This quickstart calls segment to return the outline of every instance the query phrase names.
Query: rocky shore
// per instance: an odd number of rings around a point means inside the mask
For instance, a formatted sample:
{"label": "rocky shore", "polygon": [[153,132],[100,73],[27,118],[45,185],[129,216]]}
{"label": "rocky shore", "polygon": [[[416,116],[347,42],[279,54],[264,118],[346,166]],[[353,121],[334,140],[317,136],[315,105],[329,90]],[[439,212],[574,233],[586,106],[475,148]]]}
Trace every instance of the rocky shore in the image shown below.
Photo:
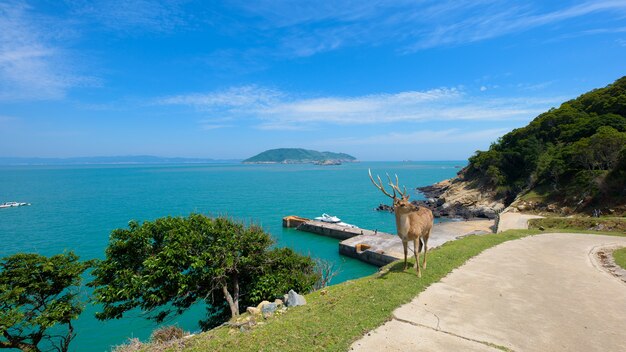
{"label": "rocky shore", "polygon": [[[475,186],[457,177],[428,186],[420,187],[416,189],[423,194],[426,200],[411,201],[414,205],[423,206],[431,210],[435,217],[444,217],[470,219],[479,218],[495,219],[497,213],[501,212],[505,207],[503,202],[495,198],[494,194],[488,191]],[[388,211],[393,212],[393,208],[389,205],[381,204],[375,209],[379,211]]]}

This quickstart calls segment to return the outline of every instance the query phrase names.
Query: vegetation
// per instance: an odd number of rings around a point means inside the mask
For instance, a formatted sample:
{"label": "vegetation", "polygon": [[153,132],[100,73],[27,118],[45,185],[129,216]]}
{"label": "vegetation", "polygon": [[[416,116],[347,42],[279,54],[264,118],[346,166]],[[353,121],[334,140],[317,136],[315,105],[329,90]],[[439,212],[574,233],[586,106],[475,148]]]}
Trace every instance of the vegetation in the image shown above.
{"label": "vegetation", "polygon": [[[188,339],[185,343],[186,351],[347,351],[352,343],[365,333],[381,325],[391,318],[393,310],[403,304],[407,303],[433,283],[437,282],[471,258],[485,250],[504,242],[541,233],[536,230],[511,230],[504,233],[465,237],[445,244],[429,252],[429,266],[418,281],[412,268],[406,272],[402,271],[403,263],[397,261],[385,267],[377,274],[329,287],[324,290],[311,293],[306,296],[307,305],[294,308],[277,319],[271,319],[249,331],[242,333],[226,327],[217,328]],[[610,235],[625,236],[625,234],[613,233]],[[585,231],[585,233],[601,233]]]}
{"label": "vegetation", "polygon": [[626,218],[612,217],[602,217],[598,218],[584,217],[548,217],[550,218],[533,219],[529,220],[529,228],[536,229],[542,228],[547,230],[558,229],[571,229],[584,231],[587,230],[596,231],[617,232],[626,233]]}
{"label": "vegetation", "polygon": [[534,190],[545,200],[571,206],[578,210],[624,206],[626,198],[626,107],[626,76],[606,87],[594,90],[538,116],[526,127],[516,129],[501,138],[486,151],[478,151],[469,159],[470,163],[463,173],[465,179],[495,191],[509,204],[519,193]]}
{"label": "vegetation", "polygon": [[97,263],[93,272],[94,280],[89,284],[95,288],[94,293],[95,300],[103,305],[103,311],[96,314],[97,319],[121,318],[125,312],[137,308],[147,312],[149,317],[159,322],[172,315],[181,313],[197,302],[204,300],[207,304],[207,320],[200,323],[202,328],[209,329],[239,314],[247,305],[255,305],[265,299],[281,296],[290,289],[308,293],[320,277],[311,258],[300,255],[287,248],[269,249],[273,243],[271,237],[258,226],[252,225],[247,227],[226,217],[210,218],[196,213],[186,217],[168,217],[141,224],[131,221],[128,229],[117,229],[112,232],[106,254],[106,259]]}
{"label": "vegetation", "polygon": [[77,255],[70,253],[48,257],[37,254],[20,253],[0,259],[0,348],[9,348],[27,351],[40,351],[40,344],[47,344],[59,351],[67,351],[71,341],[75,336],[71,320],[78,318],[84,307],[78,299],[78,289],[81,284],[81,275],[89,266],[90,262],[80,262]]}
{"label": "vegetation", "polygon": [[616,264],[626,270],[626,247],[614,251],[613,254],[614,259]]}
{"label": "vegetation", "polygon": [[245,163],[304,163],[319,162],[327,160],[333,160],[347,162],[351,162],[356,160],[356,158],[350,155],[344,153],[324,152],[295,148],[279,148],[265,151],[257,155],[243,161]]}

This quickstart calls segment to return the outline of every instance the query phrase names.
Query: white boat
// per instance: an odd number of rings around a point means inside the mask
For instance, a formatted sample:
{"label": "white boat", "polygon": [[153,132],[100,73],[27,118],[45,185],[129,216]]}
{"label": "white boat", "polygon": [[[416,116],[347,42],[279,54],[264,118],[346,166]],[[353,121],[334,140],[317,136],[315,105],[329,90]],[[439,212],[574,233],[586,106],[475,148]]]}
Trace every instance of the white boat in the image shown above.
{"label": "white boat", "polygon": [[6,208],[13,207],[26,206],[31,205],[30,203],[20,202],[6,202],[1,204],[0,203],[0,208]]}
{"label": "white boat", "polygon": [[337,217],[329,215],[325,213],[323,213],[322,216],[314,218],[316,219],[314,220],[331,223],[338,223],[342,221]]}
{"label": "white boat", "polygon": [[341,221],[338,217],[329,215],[323,212],[322,216],[314,218],[315,220],[334,224],[345,227],[353,228],[357,228],[357,226],[350,224],[345,223]]}

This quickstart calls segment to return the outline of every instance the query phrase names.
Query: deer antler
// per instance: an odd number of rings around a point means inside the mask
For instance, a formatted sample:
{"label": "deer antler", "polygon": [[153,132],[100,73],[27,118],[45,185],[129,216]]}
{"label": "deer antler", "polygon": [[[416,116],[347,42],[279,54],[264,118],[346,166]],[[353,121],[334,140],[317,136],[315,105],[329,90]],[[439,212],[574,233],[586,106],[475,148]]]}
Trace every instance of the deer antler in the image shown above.
{"label": "deer antler", "polygon": [[[368,169],[368,173],[371,181],[375,186],[377,188],[382,191],[385,195],[393,199],[396,199],[397,197],[395,188],[392,187],[394,195],[389,194],[385,189],[383,185],[383,183],[379,176],[377,174],[378,183],[374,180],[371,173],[371,169]],[[390,184],[391,183],[391,179],[390,179],[389,175],[387,175],[390,180]]]}
{"label": "deer antler", "polygon": [[406,191],[406,186],[404,186],[404,193],[400,188],[399,183],[399,179],[397,174],[395,174],[396,183],[394,184],[391,180],[391,179],[388,174],[389,181],[389,185],[393,188],[395,194],[396,190],[403,198],[406,197],[407,189]]}

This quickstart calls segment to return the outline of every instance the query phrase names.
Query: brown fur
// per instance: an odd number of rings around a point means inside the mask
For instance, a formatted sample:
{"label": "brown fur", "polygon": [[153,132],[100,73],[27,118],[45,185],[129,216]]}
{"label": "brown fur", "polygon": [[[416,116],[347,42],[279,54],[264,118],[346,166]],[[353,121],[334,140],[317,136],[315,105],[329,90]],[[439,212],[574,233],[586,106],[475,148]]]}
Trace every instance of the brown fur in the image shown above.
{"label": "brown fur", "polygon": [[[405,187],[404,192],[400,190],[399,182],[397,174],[395,185],[388,174],[389,184],[393,191],[393,195],[387,192],[380,177],[378,177],[378,184],[371,175],[371,170],[368,170],[370,179],[374,185],[386,195],[393,199],[393,204],[396,222],[397,235],[402,239],[404,254],[405,271],[407,268],[407,262],[408,242],[413,240],[413,250],[416,262],[414,266],[419,277],[421,277],[421,272],[419,262],[420,253],[423,248],[424,254],[423,266],[425,270],[427,264],[426,257],[428,240],[434,223],[434,217],[432,213],[429,209],[411,204]],[[400,197],[396,194],[399,193]]]}
{"label": "brown fur", "polygon": [[426,268],[427,264],[427,246],[429,237],[433,226],[434,218],[433,214],[429,209],[422,207],[416,207],[408,201],[408,196],[403,197],[394,199],[394,210],[396,221],[397,234],[401,239],[403,244],[405,264],[404,269],[405,271],[407,268],[408,241],[413,241],[413,249],[416,261],[414,266],[419,277],[421,277],[421,272],[419,262],[420,253],[423,248],[424,256],[422,267]]}

